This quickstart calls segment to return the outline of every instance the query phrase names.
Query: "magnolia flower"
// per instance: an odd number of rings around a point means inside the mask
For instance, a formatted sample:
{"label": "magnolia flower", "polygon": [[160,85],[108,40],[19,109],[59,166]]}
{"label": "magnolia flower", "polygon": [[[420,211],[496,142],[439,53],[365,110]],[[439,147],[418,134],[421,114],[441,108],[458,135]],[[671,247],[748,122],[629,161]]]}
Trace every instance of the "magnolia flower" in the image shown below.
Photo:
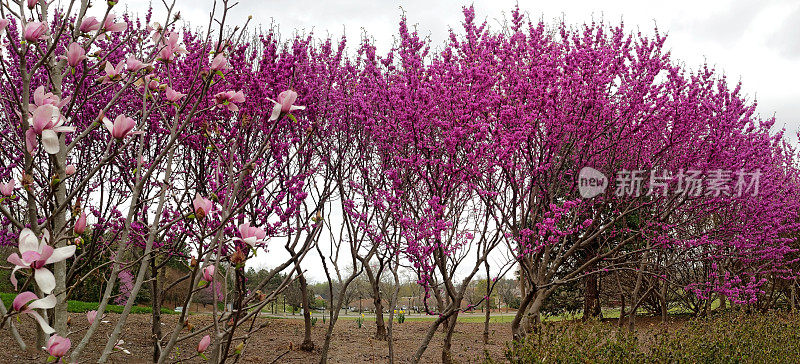
{"label": "magnolia flower", "polygon": [[171,32],[163,37],[159,33],[155,33],[153,36],[154,41],[158,42],[161,48],[159,52],[159,58],[164,61],[169,62],[174,60],[176,54],[183,54],[188,53],[183,46],[178,44],[179,41],[177,33]]}
{"label": "magnolia flower", "polygon": [[126,67],[129,72],[137,72],[150,66],[150,65],[151,64],[142,62],[133,57],[130,57],[126,59]]}
{"label": "magnolia flower", "polygon": [[26,291],[16,296],[12,303],[12,309],[22,314],[29,314],[38,322],[42,329],[47,334],[51,334],[55,332],[53,328],[49,326],[48,322],[37,312],[33,310],[38,309],[49,309],[55,307],[57,300],[55,296],[51,294],[41,299],[32,292]]}
{"label": "magnolia flower", "polygon": [[226,71],[230,69],[231,67],[227,59],[221,54],[217,54],[213,59],[210,66],[210,70],[213,71]]}
{"label": "magnolia flower", "polygon": [[95,310],[91,310],[86,313],[87,319],[90,325],[94,323],[95,320],[97,315],[97,311]]}
{"label": "magnolia flower", "polygon": [[49,104],[45,104],[36,108],[32,116],[32,127],[26,131],[26,144],[28,152],[31,153],[36,149],[36,135],[41,135],[41,142],[46,152],[50,154],[57,154],[60,149],[57,132],[74,132],[76,128],[63,126],[64,120],[57,107]]}
{"label": "magnolia flower", "polygon": [[58,335],[54,335],[50,337],[47,343],[47,352],[52,356],[58,358],[64,357],[71,346],[71,342],[70,339],[62,337]]}
{"label": "magnolia flower", "polygon": [[67,63],[72,67],[77,67],[82,61],[86,59],[85,51],[83,47],[77,43],[74,42],[69,45],[68,50],[66,54]]}
{"label": "magnolia flower", "polygon": [[197,218],[203,218],[209,214],[213,208],[213,204],[211,200],[203,197],[197,194],[193,201],[193,207]]}
{"label": "magnolia flower", "polygon": [[8,197],[12,195],[15,188],[15,181],[14,179],[10,179],[7,183],[0,184],[0,193],[4,196]]}
{"label": "magnolia flower", "polygon": [[227,106],[229,111],[238,111],[239,107],[233,103],[240,103],[245,101],[245,96],[242,91],[235,92],[233,91],[229,91],[225,92],[221,92],[214,95],[215,101],[218,107]]}
{"label": "magnolia flower", "polygon": [[129,135],[142,134],[144,132],[140,131],[133,131],[134,127],[136,126],[136,122],[132,119],[123,114],[119,114],[115,119],[113,123],[106,117],[103,118],[103,122],[105,126],[111,134],[113,138],[118,139],[122,139]]}
{"label": "magnolia flower", "polygon": [[305,106],[295,106],[294,104],[298,96],[297,93],[291,90],[281,92],[278,96],[277,101],[267,98],[267,99],[275,104],[273,108],[270,120],[276,120],[283,114],[296,110],[301,110],[305,109]]}
{"label": "magnolia flower", "polygon": [[39,1],[40,0],[27,0],[27,6],[29,9],[33,9]]}
{"label": "magnolia flower", "polygon": [[120,61],[116,66],[112,66],[112,64],[107,61],[104,69],[107,76],[103,77],[103,83],[114,82],[121,80],[122,74],[123,69],[124,61]]}
{"label": "magnolia flower", "polygon": [[29,22],[24,29],[24,39],[29,42],[33,43],[37,42],[41,40],[47,39],[47,35],[46,35],[48,28],[46,23],[40,22]]}
{"label": "magnolia flower", "polygon": [[10,20],[6,19],[0,19],[0,35],[2,35],[5,30],[10,23]]}
{"label": "magnolia flower", "polygon": [[76,173],[76,168],[74,164],[70,164],[65,167],[65,172],[67,176],[70,176]]}
{"label": "magnolia flower", "polygon": [[128,24],[124,22],[115,23],[114,21],[116,17],[116,15],[110,12],[105,19],[103,23],[103,30],[107,32],[119,32],[127,30]]}
{"label": "magnolia flower", "polygon": [[241,238],[235,238],[235,240],[242,241],[253,247],[257,244],[262,243],[266,236],[266,232],[262,229],[257,227],[253,227],[248,223],[240,224],[238,228],[241,236]]}
{"label": "magnolia flower", "polygon": [[30,229],[24,228],[20,234],[18,247],[20,254],[14,253],[7,258],[7,261],[15,266],[12,270],[10,280],[14,287],[17,288],[17,280],[15,276],[16,271],[23,268],[30,268],[34,270],[35,279],[40,289],[46,294],[51,294],[55,286],[55,280],[54,275],[44,265],[62,261],[74,255],[76,248],[74,245],[54,249],[47,244],[50,239],[49,231],[45,230],[41,242]]}
{"label": "magnolia flower", "polygon": [[203,280],[207,282],[209,282],[213,281],[213,279],[215,271],[215,266],[213,265],[209,265],[203,269]]}
{"label": "magnolia flower", "polygon": [[165,96],[168,101],[172,102],[176,102],[186,96],[186,94],[181,93],[174,90],[170,87],[168,85],[165,91]]}
{"label": "magnolia flower", "polygon": [[96,17],[91,16],[83,19],[79,28],[80,32],[86,33],[99,30],[101,26],[101,24]]}
{"label": "magnolia flower", "polygon": [[73,229],[75,233],[79,235],[84,233],[85,229],[87,225],[86,215],[85,212],[81,212],[81,213],[75,224],[74,229]]}
{"label": "magnolia flower", "polygon": [[28,107],[30,112],[34,112],[38,107],[46,105],[51,105],[61,109],[69,103],[70,98],[68,97],[62,100],[57,96],[50,92],[45,92],[44,86],[40,86],[33,92],[34,104],[29,104]]}
{"label": "magnolia flower", "polygon": [[202,353],[206,351],[209,346],[211,342],[211,339],[209,335],[205,335],[200,341],[197,348],[198,353]]}

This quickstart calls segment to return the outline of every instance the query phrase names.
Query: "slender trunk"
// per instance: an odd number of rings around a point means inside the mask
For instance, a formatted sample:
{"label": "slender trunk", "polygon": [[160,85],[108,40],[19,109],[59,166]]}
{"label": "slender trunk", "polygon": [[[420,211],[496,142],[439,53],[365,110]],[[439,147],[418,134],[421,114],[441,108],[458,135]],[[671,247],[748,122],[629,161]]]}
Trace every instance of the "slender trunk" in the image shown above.
{"label": "slender trunk", "polygon": [[667,323],[668,313],[667,290],[667,284],[665,281],[661,281],[660,292],[661,309],[662,323]]}
{"label": "slender trunk", "polygon": [[448,323],[443,342],[443,346],[441,355],[442,363],[445,364],[449,364],[454,363],[453,359],[452,350],[452,338],[458,314],[457,310],[447,321]]}
{"label": "slender trunk", "polygon": [[152,330],[153,362],[157,362],[161,354],[161,350],[160,339],[162,334],[161,329],[161,300],[159,282],[159,270],[157,267],[157,263],[155,259],[150,261],[151,277],[151,290],[152,312],[152,322],[151,326]]}
{"label": "slender trunk", "polygon": [[372,269],[365,263],[364,268],[371,286],[373,302],[375,310],[376,322],[376,331],[375,338],[378,340],[387,340],[386,325],[383,315],[382,297],[380,291],[380,277],[373,274]]}
{"label": "slender trunk", "polygon": [[633,332],[635,325],[636,312],[640,301],[639,293],[641,289],[644,277],[643,278],[644,273],[643,272],[646,266],[647,261],[649,256],[649,250],[650,246],[648,241],[646,249],[642,256],[638,269],[636,281],[634,289],[632,293],[631,310],[629,314],[628,325],[628,330]]}
{"label": "slender trunk", "polygon": [[389,314],[389,320],[387,328],[387,336],[389,356],[389,364],[394,364],[394,353],[393,330],[393,311],[397,306],[397,302],[399,294],[400,286],[399,276],[397,270],[398,265],[399,261],[399,256],[396,256],[395,263],[392,267],[392,272],[395,284],[395,288],[392,294],[390,305]]}
{"label": "slender trunk", "polygon": [[309,299],[308,294],[307,282],[298,265],[297,269],[299,274],[298,279],[301,291],[301,295],[303,311],[305,332],[304,333],[304,340],[300,346],[300,349],[306,351],[313,351],[315,345],[314,344],[311,338],[312,329]]}
{"label": "slender trunk", "polygon": [[484,267],[486,271],[486,287],[485,302],[484,304],[486,308],[485,313],[483,340],[484,345],[488,345],[489,339],[489,327],[490,319],[491,303],[491,297],[490,273],[490,269],[488,259],[484,261]]}
{"label": "slender trunk", "polygon": [[621,300],[621,308],[620,315],[618,321],[618,325],[620,328],[623,327],[624,323],[625,313],[626,304],[624,292],[620,294]]}

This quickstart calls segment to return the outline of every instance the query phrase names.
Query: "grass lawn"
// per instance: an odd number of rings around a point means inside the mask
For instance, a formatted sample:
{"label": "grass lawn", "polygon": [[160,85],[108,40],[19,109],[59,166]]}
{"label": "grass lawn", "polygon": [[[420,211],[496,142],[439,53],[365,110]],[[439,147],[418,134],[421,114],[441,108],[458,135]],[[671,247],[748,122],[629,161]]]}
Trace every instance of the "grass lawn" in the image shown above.
{"label": "grass lawn", "polygon": [[[71,300],[67,302],[68,304],[68,311],[71,312],[81,313],[98,309],[99,303],[95,302],[91,302],[73,301]],[[0,293],[0,297],[7,309],[10,309],[11,304],[16,296],[16,293]],[[152,313],[152,308],[148,307],[135,306],[131,308],[131,313],[136,314],[147,314]],[[113,313],[122,313],[124,306],[116,305],[106,305],[106,312]],[[172,309],[162,308],[161,312],[165,314],[171,314],[175,313]]]}

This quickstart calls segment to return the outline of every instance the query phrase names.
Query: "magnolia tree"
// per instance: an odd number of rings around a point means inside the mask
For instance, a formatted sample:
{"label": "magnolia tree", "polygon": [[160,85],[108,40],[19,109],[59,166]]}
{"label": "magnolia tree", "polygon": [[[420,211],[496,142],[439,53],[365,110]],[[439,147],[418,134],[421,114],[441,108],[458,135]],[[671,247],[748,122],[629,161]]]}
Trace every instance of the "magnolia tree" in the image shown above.
{"label": "magnolia tree", "polygon": [[[4,143],[2,158],[4,244],[18,246],[20,252],[9,255],[12,283],[19,291],[10,310],[2,306],[3,324],[8,326],[21,348],[25,346],[11,317],[28,314],[39,322],[39,342],[53,357],[65,360],[69,349],[71,361],[98,354],[101,362],[126,352],[122,329],[146,281],[151,281],[154,310],[153,333],[153,361],[163,362],[173,355],[175,345],[185,341],[197,343],[197,350],[184,355],[210,357],[216,362],[240,355],[248,342],[240,330],[255,331],[255,314],[286,287],[288,278],[270,292],[243,290],[243,270],[247,261],[272,238],[295,235],[301,230],[313,235],[315,224],[298,208],[309,193],[306,182],[314,172],[312,125],[291,115],[305,107],[297,105],[298,93],[289,90],[295,75],[281,77],[271,73],[272,85],[257,81],[259,71],[247,66],[254,56],[240,29],[226,27],[227,1],[218,3],[209,19],[220,26],[199,34],[174,28],[179,16],[170,5],[162,22],[116,16],[112,11],[117,2],[102,4],[101,17],[87,16],[90,1],[72,1],[57,10],[44,1],[4,2],[0,4],[2,47],[2,112]],[[159,272],[169,262],[183,265],[188,273],[181,279],[190,283],[183,295],[184,309],[174,327],[161,327],[157,313],[166,288],[158,282]],[[99,271],[108,276],[97,309],[86,316],[88,327],[68,326],[67,300],[74,288]],[[213,323],[187,331],[189,308],[198,292],[210,287],[214,293]],[[99,353],[86,353],[87,345],[98,340],[97,332],[110,302],[125,305]],[[297,265],[310,249],[306,243],[272,273]],[[227,287],[226,275],[233,276],[234,290]]]}

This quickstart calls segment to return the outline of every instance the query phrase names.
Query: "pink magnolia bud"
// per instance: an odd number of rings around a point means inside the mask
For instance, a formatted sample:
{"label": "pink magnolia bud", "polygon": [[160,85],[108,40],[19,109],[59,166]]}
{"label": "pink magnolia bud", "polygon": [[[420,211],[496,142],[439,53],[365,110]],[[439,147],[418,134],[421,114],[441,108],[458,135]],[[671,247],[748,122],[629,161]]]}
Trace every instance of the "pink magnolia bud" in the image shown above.
{"label": "pink magnolia bud", "polygon": [[211,265],[206,267],[203,270],[203,280],[207,282],[209,282],[213,281],[213,279],[215,272],[215,265]]}
{"label": "pink magnolia bud", "polygon": [[181,93],[174,90],[170,87],[168,86],[165,91],[165,97],[168,101],[172,102],[176,102],[186,96],[186,94]]}
{"label": "pink magnolia bud", "polygon": [[211,211],[213,207],[212,201],[197,194],[193,201],[193,206],[195,213],[196,217],[201,219],[208,215]]}
{"label": "pink magnolia bud", "polygon": [[90,310],[92,311],[88,311],[86,315],[87,316],[87,320],[91,326],[95,320],[97,315],[97,311],[95,310]]}
{"label": "pink magnolia bud", "polygon": [[27,6],[29,9],[33,9],[37,4],[40,1],[38,0],[27,0]]}
{"label": "pink magnolia bud", "polygon": [[209,346],[211,342],[211,339],[209,335],[205,335],[200,341],[197,348],[198,353],[202,353],[206,351]]}
{"label": "pink magnolia bud", "polygon": [[2,193],[2,195],[7,197],[12,195],[15,188],[15,181],[16,180],[12,179],[7,182],[3,184],[0,184],[0,193]]}
{"label": "pink magnolia bud", "polygon": [[77,43],[74,42],[69,45],[68,50],[66,54],[67,62],[71,67],[77,67],[82,61],[86,59],[85,51],[83,47]]}
{"label": "pink magnolia bud", "polygon": [[52,356],[58,358],[64,357],[71,347],[71,343],[70,339],[62,337],[58,335],[54,335],[47,341],[47,352]]}
{"label": "pink magnolia bud", "polygon": [[74,227],[74,232],[77,234],[83,234],[87,225],[86,216],[85,212],[81,212],[81,214],[77,220]]}
{"label": "pink magnolia bud", "polygon": [[26,41],[31,42],[37,42],[43,40],[47,38],[46,34],[48,29],[47,24],[42,22],[31,22],[26,25],[24,32],[24,37]]}
{"label": "pink magnolia bud", "polygon": [[67,176],[70,176],[76,173],[76,168],[74,164],[70,164],[65,167],[65,172]]}
{"label": "pink magnolia bud", "polygon": [[0,19],[0,35],[2,35],[4,31],[10,23],[10,20],[6,19]]}

